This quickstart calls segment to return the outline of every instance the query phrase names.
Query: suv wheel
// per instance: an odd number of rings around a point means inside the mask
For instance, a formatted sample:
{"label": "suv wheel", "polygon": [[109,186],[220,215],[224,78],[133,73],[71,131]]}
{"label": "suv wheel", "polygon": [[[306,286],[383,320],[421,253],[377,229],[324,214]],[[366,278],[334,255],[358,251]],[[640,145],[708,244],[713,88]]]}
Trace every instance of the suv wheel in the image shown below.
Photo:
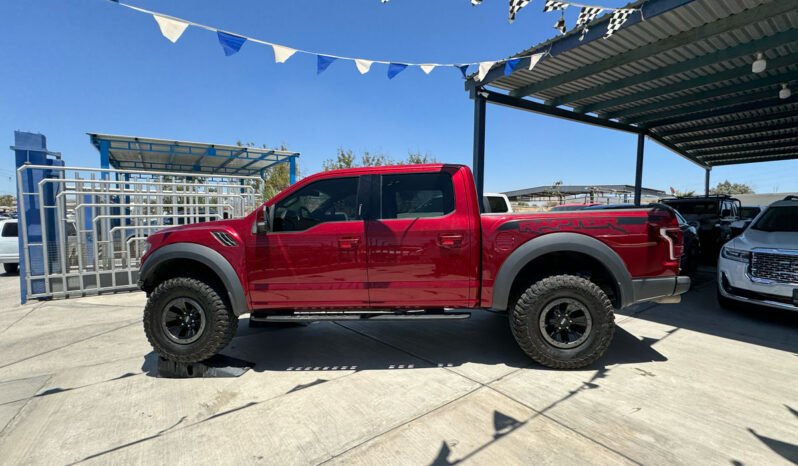
{"label": "suv wheel", "polygon": [[18,269],[18,264],[16,263],[4,263],[3,265],[4,269],[7,274],[13,274],[17,273]]}
{"label": "suv wheel", "polygon": [[605,293],[594,283],[584,278],[570,275],[558,275],[545,278],[533,284],[519,297],[510,313],[511,330],[517,342],[530,357],[542,365],[559,369],[575,369],[589,365],[602,356],[611,342],[614,331],[614,315],[612,305]]}
{"label": "suv wheel", "polygon": [[167,280],[160,284],[151,294],[145,307],[143,322],[146,335],[153,348],[164,358],[179,362],[196,362],[204,360],[215,354],[226,346],[233,337],[237,329],[238,319],[232,312],[228,303],[222,298],[223,294],[201,280],[181,277]]}

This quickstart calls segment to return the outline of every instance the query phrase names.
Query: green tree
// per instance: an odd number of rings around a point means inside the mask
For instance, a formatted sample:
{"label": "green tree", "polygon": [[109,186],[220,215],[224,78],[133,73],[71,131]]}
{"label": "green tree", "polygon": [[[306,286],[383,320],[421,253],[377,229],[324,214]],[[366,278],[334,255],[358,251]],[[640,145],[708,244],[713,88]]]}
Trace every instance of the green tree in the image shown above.
{"label": "green tree", "polygon": [[[263,181],[257,181],[250,183],[254,188],[261,193],[261,197],[263,201],[267,200],[286,188],[290,185],[290,168],[288,163],[280,163],[265,170],[263,174]],[[235,144],[240,147],[255,147],[256,145],[251,142],[244,144],[240,140]],[[281,143],[280,150],[287,152],[288,148],[285,143]],[[297,160],[296,173],[298,179],[300,175],[300,170],[298,161]],[[261,148],[268,148],[264,143]]]}
{"label": "green tree", "polygon": [[675,190],[674,195],[678,197],[690,197],[695,196],[695,190],[689,190],[687,191],[676,191]]}
{"label": "green tree", "polygon": [[339,147],[335,158],[326,159],[322,164],[323,170],[325,171],[348,168],[399,165],[404,164],[409,165],[433,163],[438,162],[435,158],[429,154],[424,154],[409,152],[406,160],[395,161],[388,156],[382,153],[372,153],[368,151],[364,151],[359,160],[356,154],[351,150],[345,150]]}
{"label": "green tree", "polygon": [[4,195],[0,195],[0,206],[11,206],[15,203],[16,199],[15,196],[8,194]]}
{"label": "green tree", "polygon": [[725,182],[720,182],[716,187],[711,189],[710,192],[712,194],[721,195],[744,194],[753,194],[754,190],[749,186],[745,184],[739,183],[732,183],[727,180],[723,181]]}

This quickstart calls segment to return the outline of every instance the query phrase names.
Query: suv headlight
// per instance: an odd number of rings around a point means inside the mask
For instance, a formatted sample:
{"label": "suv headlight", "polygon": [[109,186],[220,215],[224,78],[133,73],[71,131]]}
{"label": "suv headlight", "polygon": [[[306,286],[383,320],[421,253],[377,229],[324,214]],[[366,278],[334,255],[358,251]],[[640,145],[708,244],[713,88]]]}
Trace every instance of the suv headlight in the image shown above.
{"label": "suv headlight", "polygon": [[721,251],[721,256],[727,259],[746,263],[750,262],[751,252],[743,250],[731,248],[724,246]]}

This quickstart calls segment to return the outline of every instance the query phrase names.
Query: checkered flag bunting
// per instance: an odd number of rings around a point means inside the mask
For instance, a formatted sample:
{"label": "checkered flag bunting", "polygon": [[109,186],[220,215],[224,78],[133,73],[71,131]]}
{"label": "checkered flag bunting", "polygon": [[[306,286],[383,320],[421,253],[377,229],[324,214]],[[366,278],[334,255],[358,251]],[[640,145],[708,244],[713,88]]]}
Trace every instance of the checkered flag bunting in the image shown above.
{"label": "checkered flag bunting", "polygon": [[532,0],[509,0],[509,21],[510,23],[514,22],[515,16],[518,11],[522,8],[526,6]]}
{"label": "checkered flag bunting", "polygon": [[564,10],[570,5],[566,2],[551,0],[546,0],[543,11],[544,13],[556,10]]}
{"label": "checkered flag bunting", "polygon": [[604,36],[604,40],[608,38],[614,34],[614,32],[621,28],[624,23],[625,23],[632,12],[637,11],[633,9],[616,9],[613,13],[609,22],[607,29],[607,31]]}
{"label": "checkered flag bunting", "polygon": [[567,30],[566,23],[563,15],[561,18],[557,21],[553,27],[558,30],[559,30],[561,34],[565,34]]}
{"label": "checkered flag bunting", "polygon": [[603,8],[597,7],[583,7],[580,11],[577,21],[576,25],[579,27],[585,25],[594,19],[597,15],[603,11]]}

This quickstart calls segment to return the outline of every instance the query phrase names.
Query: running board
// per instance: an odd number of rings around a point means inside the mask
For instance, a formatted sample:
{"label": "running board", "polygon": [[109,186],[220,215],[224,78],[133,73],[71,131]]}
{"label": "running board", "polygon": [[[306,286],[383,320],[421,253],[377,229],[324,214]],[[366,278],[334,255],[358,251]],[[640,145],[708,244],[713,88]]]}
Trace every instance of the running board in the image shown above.
{"label": "running board", "polygon": [[284,315],[264,314],[250,314],[250,321],[255,322],[300,322],[323,321],[394,321],[427,320],[460,320],[470,318],[471,312],[443,312],[441,313],[328,313],[300,313]]}

